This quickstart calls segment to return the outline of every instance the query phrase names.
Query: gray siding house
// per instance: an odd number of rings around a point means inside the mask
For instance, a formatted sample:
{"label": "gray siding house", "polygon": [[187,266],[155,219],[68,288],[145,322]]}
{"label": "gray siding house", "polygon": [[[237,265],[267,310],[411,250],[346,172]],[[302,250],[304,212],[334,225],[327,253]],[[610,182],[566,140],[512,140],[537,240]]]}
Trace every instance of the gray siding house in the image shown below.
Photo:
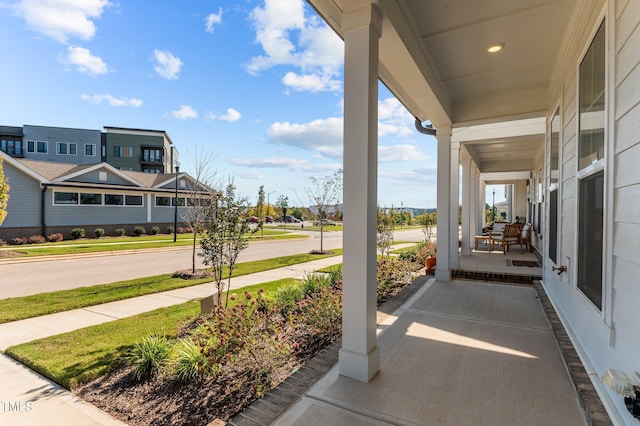
{"label": "gray siding house", "polygon": [[93,164],[101,161],[100,153],[101,149],[101,130],[96,130],[52,127],[31,125],[23,125],[23,152],[24,158],[41,161],[50,161],[75,164]]}
{"label": "gray siding house", "polygon": [[74,164],[14,158],[0,151],[4,172],[11,186],[6,219],[0,227],[0,239],[8,241],[13,238],[35,235],[45,236],[60,232],[68,236],[71,229],[83,226],[88,235],[96,228],[104,228],[108,235],[118,228],[122,228],[130,234],[134,226],[144,226],[148,231],[151,226],[160,226],[163,231],[173,223],[176,207],[176,183],[178,192],[177,205],[179,222],[186,212],[185,206],[197,203],[211,193],[211,188],[200,185],[186,173],[175,174],[154,174],[119,170],[107,163],[99,163],[78,165]]}

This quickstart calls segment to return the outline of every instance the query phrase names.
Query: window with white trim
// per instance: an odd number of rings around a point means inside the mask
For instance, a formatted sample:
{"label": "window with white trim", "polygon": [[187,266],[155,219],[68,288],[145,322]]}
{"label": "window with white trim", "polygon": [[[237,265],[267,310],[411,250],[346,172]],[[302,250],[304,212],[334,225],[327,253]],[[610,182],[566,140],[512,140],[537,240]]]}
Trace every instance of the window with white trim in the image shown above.
{"label": "window with white trim", "polygon": [[579,79],[578,104],[579,108],[578,127],[578,247],[577,258],[577,286],[588,299],[600,310],[602,309],[604,226],[603,222],[604,194],[604,161],[606,102],[606,52],[605,21],[603,21],[595,35],[579,67]]}
{"label": "window with white trim", "polygon": [[27,143],[27,152],[30,153],[35,153],[35,141],[33,140],[28,140]]}
{"label": "window with white trim", "polygon": [[94,193],[80,193],[80,204],[83,205],[101,205],[102,203],[102,194]]}
{"label": "window with white trim", "polygon": [[46,141],[37,141],[36,144],[36,152],[45,154],[48,153],[48,142]]}
{"label": "window with white trim", "polygon": [[171,204],[171,199],[170,197],[162,196],[156,196],[155,199],[155,205],[161,207],[166,206],[170,206]]}
{"label": "window with white trim", "polygon": [[549,258],[556,264],[558,263],[558,204],[559,193],[558,189],[559,175],[559,156],[560,134],[560,113],[557,109],[551,121],[550,130],[549,163],[549,229],[548,242],[549,240],[548,254]]}
{"label": "window with white trim", "polygon": [[124,196],[120,194],[105,194],[105,205],[124,205]]}
{"label": "window with white trim", "polygon": [[94,144],[85,144],[84,146],[85,156],[95,156],[96,154],[96,145]]}
{"label": "window with white trim", "polygon": [[72,192],[59,192],[55,191],[54,194],[54,204],[61,205],[65,205],[78,204],[78,193]]}

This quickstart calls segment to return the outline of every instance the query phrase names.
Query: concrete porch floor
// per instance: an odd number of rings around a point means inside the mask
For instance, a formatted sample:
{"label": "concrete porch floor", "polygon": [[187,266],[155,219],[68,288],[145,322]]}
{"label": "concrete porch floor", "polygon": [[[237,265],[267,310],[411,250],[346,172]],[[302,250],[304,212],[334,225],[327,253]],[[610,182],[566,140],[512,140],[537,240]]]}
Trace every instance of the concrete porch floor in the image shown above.
{"label": "concrete porch floor", "polygon": [[542,266],[535,267],[525,266],[509,266],[507,260],[518,261],[538,261],[540,266],[543,263],[539,260],[536,254],[525,249],[521,255],[519,246],[512,246],[506,255],[498,245],[496,250],[488,251],[486,245],[481,245],[478,250],[473,250],[470,255],[459,254],[460,270],[469,271],[487,272],[520,275],[533,275],[542,276]]}
{"label": "concrete porch floor", "polygon": [[336,365],[273,424],[281,425],[434,425],[585,425],[586,421],[556,343],[554,335],[533,288],[468,281],[437,282],[432,279],[379,327],[380,371],[371,382],[365,383],[338,375]]}

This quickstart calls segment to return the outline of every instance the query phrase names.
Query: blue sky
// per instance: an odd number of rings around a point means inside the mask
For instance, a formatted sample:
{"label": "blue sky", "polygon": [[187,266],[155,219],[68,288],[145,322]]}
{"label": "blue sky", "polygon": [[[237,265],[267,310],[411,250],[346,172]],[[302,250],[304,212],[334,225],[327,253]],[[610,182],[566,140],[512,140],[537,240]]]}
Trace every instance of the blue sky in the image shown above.
{"label": "blue sky", "polygon": [[[260,185],[275,198],[284,194],[295,204],[307,204],[304,188],[310,186],[309,176],[325,176],[342,166],[343,43],[303,0],[190,1],[170,0],[132,0],[119,2],[103,0],[0,0],[0,41],[5,60],[0,70],[4,99],[0,106],[0,125],[20,126],[25,124],[96,129],[110,126],[165,130],[181,153],[181,169],[192,171],[194,154],[204,152],[215,156],[212,166],[219,181],[232,177],[240,192],[254,202]],[[379,206],[436,207],[436,139],[416,133],[412,117],[381,84],[379,98]]]}

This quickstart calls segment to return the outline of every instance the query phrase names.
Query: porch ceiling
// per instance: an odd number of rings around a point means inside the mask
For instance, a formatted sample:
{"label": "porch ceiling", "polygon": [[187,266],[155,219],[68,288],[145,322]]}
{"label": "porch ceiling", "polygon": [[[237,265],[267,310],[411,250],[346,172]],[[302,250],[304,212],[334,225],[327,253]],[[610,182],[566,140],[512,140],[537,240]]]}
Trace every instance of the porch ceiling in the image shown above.
{"label": "porch ceiling", "polygon": [[[492,0],[458,0],[436,1],[412,0],[377,0],[383,11],[383,28],[380,43],[380,77],[393,93],[402,101],[412,114],[424,121],[431,120],[435,126],[496,122],[525,117],[543,117],[548,105],[548,93],[553,69],[558,57],[577,0],[520,0],[516,1]],[[338,33],[342,35],[341,23],[343,12],[375,0],[307,0]],[[496,42],[504,43],[504,50],[494,54],[487,53],[487,47]],[[527,155],[523,146],[506,156]],[[478,156],[483,155],[478,147]]]}

